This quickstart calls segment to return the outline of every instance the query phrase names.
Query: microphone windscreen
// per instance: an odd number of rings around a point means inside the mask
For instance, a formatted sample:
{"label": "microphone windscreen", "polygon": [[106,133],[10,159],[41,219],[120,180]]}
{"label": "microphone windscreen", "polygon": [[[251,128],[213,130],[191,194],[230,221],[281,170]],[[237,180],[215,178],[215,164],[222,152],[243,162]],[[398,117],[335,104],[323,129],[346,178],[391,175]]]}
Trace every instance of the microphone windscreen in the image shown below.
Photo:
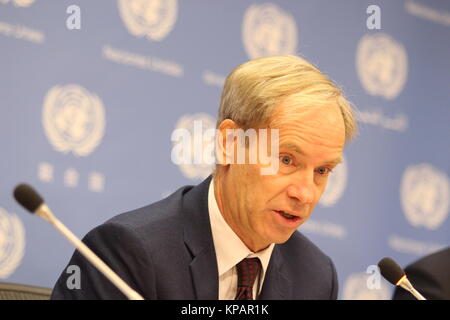
{"label": "microphone windscreen", "polygon": [[384,257],[386,258],[381,259],[378,264],[381,273],[384,278],[394,285],[397,285],[398,282],[405,274],[404,270],[392,259],[388,257]]}
{"label": "microphone windscreen", "polygon": [[30,186],[26,184],[19,184],[14,190],[14,197],[18,203],[30,212],[33,213],[45,202],[40,195]]}

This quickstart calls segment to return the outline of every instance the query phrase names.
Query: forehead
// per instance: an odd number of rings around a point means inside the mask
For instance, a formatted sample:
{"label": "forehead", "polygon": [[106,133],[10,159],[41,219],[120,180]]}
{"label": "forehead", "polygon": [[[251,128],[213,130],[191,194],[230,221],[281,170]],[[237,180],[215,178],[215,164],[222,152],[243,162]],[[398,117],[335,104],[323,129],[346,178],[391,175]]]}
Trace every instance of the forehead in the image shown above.
{"label": "forehead", "polygon": [[293,146],[297,145],[297,149],[305,150],[307,148],[338,153],[342,151],[345,143],[345,127],[343,117],[337,103],[315,106],[298,106],[287,103],[283,103],[278,106],[273,113],[270,120],[270,128],[279,129],[280,146]]}

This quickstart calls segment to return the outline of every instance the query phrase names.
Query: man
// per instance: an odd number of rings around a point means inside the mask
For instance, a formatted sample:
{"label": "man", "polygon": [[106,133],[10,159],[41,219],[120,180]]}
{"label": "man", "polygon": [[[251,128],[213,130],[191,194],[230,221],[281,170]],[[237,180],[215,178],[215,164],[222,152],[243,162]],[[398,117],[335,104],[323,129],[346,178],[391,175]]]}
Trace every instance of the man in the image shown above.
{"label": "man", "polygon": [[[356,123],[350,106],[339,89],[316,68],[303,59],[292,56],[262,58],[247,62],[233,70],[227,78],[222,94],[217,125],[218,163],[214,174],[197,186],[183,187],[167,198],[146,207],[117,216],[90,232],[84,240],[113,270],[146,299],[336,299],[338,290],[336,272],[332,261],[296,229],[309,217],[324,191],[328,175],[341,160],[344,146],[353,136],[356,130]],[[123,295],[76,251],[69,264],[81,267],[81,289],[69,290],[66,284],[69,275],[63,272],[56,284],[52,299],[124,299]],[[276,171],[262,174],[269,164],[260,157],[252,163],[247,152],[244,163],[237,161],[238,151],[255,149],[254,143],[239,144],[234,135],[229,140],[229,132],[238,129],[265,129],[270,137],[277,136],[275,153],[270,153],[272,164],[276,161]],[[263,140],[262,131],[257,131],[257,142]]]}
{"label": "man", "polygon": [[[426,256],[406,267],[405,272],[414,288],[423,295],[426,299],[433,300],[450,300],[450,247]],[[415,300],[416,298],[403,288],[397,287],[394,293],[393,300]]]}

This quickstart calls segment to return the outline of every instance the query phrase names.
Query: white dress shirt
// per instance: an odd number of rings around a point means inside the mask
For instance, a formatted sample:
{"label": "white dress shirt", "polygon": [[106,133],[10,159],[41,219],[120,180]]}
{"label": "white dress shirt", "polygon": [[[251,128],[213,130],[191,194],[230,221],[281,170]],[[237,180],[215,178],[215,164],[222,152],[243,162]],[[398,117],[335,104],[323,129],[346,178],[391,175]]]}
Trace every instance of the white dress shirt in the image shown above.
{"label": "white dress shirt", "polygon": [[248,249],[247,247],[231,228],[224,219],[218,207],[214,192],[214,179],[211,179],[208,194],[208,204],[209,214],[213,239],[217,259],[219,282],[219,300],[234,300],[237,290],[237,281],[238,279],[236,265],[242,260],[246,258],[250,258],[259,257],[262,267],[253,287],[253,296],[255,300],[259,296],[272,252],[274,247],[273,242],[265,249],[255,253]]}

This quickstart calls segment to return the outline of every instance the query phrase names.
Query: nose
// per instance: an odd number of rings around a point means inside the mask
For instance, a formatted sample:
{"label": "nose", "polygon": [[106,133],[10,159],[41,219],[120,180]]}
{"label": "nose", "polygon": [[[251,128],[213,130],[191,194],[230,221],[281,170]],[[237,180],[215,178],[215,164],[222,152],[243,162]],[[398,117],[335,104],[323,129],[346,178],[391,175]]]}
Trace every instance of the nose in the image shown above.
{"label": "nose", "polygon": [[292,179],[287,189],[287,193],[289,197],[297,200],[304,204],[308,204],[313,203],[314,199],[315,190],[314,179],[314,172],[297,172],[296,176],[292,177]]}

